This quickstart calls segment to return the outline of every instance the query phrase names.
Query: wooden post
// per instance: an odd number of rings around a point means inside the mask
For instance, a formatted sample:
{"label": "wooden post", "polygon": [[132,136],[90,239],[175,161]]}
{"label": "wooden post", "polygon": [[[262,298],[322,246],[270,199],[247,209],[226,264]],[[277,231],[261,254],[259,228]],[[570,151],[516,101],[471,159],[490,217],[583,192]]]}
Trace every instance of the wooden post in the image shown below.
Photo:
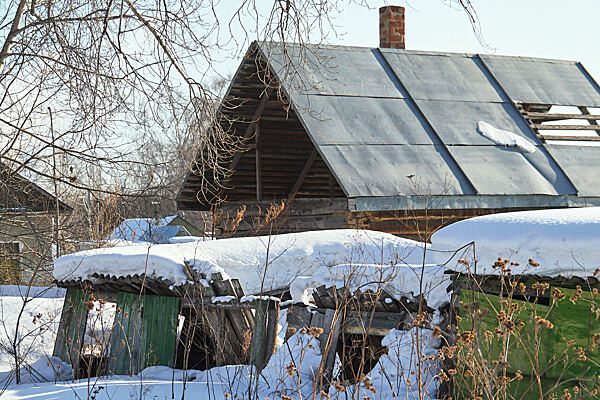
{"label": "wooden post", "polygon": [[261,300],[257,302],[257,306],[255,310],[254,329],[252,336],[251,349],[251,362],[258,370],[262,370],[265,351],[267,333],[266,332],[267,313],[268,301]]}
{"label": "wooden post", "polygon": [[255,158],[256,180],[256,199],[259,203],[262,199],[262,183],[261,176],[262,178],[261,161],[261,154],[260,131],[260,124],[261,123],[257,122],[255,128]]}
{"label": "wooden post", "polygon": [[332,377],[336,356],[336,351],[342,324],[342,316],[340,310],[332,309],[327,309],[325,315],[323,326],[323,332],[320,338],[322,359],[321,364],[321,379],[320,386],[324,391],[328,387]]}
{"label": "wooden post", "polygon": [[273,352],[275,345],[275,341],[277,334],[276,330],[279,310],[279,303],[271,300],[258,300],[255,311],[254,328],[251,345],[251,362],[259,371],[263,369]]}
{"label": "wooden post", "polygon": [[270,301],[270,307],[268,307],[267,318],[267,324],[265,352],[263,360],[263,366],[266,366],[268,362],[275,350],[275,346],[276,342],[277,334],[278,321],[279,317],[280,305],[278,301]]}

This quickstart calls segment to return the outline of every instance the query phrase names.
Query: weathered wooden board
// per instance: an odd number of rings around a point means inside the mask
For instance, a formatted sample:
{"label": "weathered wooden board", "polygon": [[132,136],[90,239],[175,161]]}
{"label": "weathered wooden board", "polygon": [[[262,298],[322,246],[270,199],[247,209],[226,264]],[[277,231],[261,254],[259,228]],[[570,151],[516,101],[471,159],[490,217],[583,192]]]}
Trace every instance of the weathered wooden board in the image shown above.
{"label": "weathered wooden board", "polygon": [[142,300],[139,294],[120,292],[117,298],[117,309],[112,336],[111,335],[110,354],[108,362],[108,367],[109,373],[121,375],[133,375],[138,373],[142,368],[143,362],[142,357],[143,351],[141,329],[142,331]]}
{"label": "weathered wooden board", "polygon": [[53,355],[72,365],[75,372],[79,364],[80,353],[85,331],[87,320],[87,314],[86,299],[84,291],[80,288],[76,287],[68,287],[66,294],[54,348]]}
{"label": "weathered wooden board", "polygon": [[176,350],[177,330],[178,316],[180,305],[180,299],[175,297],[157,296],[145,295],[142,300],[143,309],[142,326],[142,342],[144,359],[143,362],[143,368],[158,365],[173,367]]}

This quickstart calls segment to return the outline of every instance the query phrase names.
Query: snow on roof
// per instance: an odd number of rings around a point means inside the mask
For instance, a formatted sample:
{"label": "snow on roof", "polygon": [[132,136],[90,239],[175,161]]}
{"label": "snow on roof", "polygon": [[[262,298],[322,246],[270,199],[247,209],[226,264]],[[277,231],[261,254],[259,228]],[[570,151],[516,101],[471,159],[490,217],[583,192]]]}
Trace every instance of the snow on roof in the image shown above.
{"label": "snow on roof", "polygon": [[532,153],[536,151],[535,144],[528,140],[528,139],[513,132],[497,128],[488,123],[480,120],[477,125],[477,129],[482,135],[498,145],[510,147],[515,147],[520,150],[527,153]]}
{"label": "snow on roof", "polygon": [[[468,243],[475,242],[474,250],[477,262],[477,273],[494,273],[492,265],[499,257],[520,263],[521,267],[513,268],[513,273],[521,273],[551,276],[577,276],[584,277],[591,276],[600,264],[600,206],[587,208],[557,209],[515,212],[482,216],[457,222],[437,231],[432,238],[432,246],[437,250],[455,250]],[[541,266],[525,268],[530,258]]]}
{"label": "snow on roof", "polygon": [[178,286],[188,281],[184,267],[185,261],[195,272],[209,274],[219,272],[226,278],[238,278],[246,294],[287,287],[296,277],[313,275],[320,267],[344,264],[379,264],[386,265],[419,264],[423,263],[423,248],[421,243],[380,232],[361,230],[342,229],[338,230],[308,232],[268,236],[225,239],[210,241],[152,245],[143,245],[96,249],[63,256],[54,261],[54,277],[59,280],[84,279],[93,280],[93,274],[120,276],[142,274],[167,280]]}

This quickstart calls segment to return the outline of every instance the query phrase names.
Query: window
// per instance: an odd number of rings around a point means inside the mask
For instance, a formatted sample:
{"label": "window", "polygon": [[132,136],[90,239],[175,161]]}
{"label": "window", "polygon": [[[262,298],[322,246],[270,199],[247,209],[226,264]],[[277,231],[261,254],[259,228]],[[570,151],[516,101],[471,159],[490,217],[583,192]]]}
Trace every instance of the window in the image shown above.
{"label": "window", "polygon": [[0,284],[19,284],[21,279],[20,268],[19,264],[20,244],[19,242],[0,242]]}
{"label": "window", "polygon": [[567,106],[536,104],[521,103],[516,105],[533,130],[543,142],[553,144],[587,146],[600,146],[600,109],[583,106]]}

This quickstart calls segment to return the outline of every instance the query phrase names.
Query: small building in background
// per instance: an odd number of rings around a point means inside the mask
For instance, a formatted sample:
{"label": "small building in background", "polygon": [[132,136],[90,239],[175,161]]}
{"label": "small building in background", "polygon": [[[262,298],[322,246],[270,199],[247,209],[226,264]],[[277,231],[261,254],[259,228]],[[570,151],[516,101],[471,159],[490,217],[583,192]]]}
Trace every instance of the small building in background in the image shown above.
{"label": "small building in background", "polygon": [[123,220],[115,229],[110,236],[108,240],[121,240],[129,242],[143,242],[157,244],[166,244],[171,243],[188,238],[204,238],[206,233],[196,227],[179,215],[171,215],[171,216],[152,218],[131,218]]}
{"label": "small building in background", "polygon": [[52,283],[52,261],[61,251],[64,239],[63,230],[63,223],[70,213],[72,209],[40,186],[5,166],[0,164],[0,284],[27,284],[44,285]]}

